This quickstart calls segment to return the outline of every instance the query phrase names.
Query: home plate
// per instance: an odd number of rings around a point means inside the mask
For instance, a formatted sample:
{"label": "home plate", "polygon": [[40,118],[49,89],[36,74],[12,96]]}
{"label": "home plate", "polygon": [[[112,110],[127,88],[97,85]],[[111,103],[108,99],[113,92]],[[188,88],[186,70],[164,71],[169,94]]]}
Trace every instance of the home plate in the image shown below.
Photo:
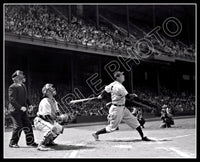
{"label": "home plate", "polygon": [[120,148],[124,148],[131,149],[133,147],[130,145],[116,145],[112,147],[115,147]]}

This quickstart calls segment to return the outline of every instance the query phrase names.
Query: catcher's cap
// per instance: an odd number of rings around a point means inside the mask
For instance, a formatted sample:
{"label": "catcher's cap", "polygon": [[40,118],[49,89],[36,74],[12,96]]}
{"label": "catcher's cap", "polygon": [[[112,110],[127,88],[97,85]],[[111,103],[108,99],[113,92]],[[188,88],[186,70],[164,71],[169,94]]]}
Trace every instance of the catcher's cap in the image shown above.
{"label": "catcher's cap", "polygon": [[117,78],[121,76],[121,74],[122,76],[124,72],[117,71],[114,73],[114,77]]}
{"label": "catcher's cap", "polygon": [[44,85],[42,89],[42,92],[43,96],[46,94],[47,90],[53,88],[53,84],[48,83]]}
{"label": "catcher's cap", "polygon": [[24,75],[23,72],[24,71],[17,70],[12,74],[12,78],[16,78],[15,77],[20,75]]}

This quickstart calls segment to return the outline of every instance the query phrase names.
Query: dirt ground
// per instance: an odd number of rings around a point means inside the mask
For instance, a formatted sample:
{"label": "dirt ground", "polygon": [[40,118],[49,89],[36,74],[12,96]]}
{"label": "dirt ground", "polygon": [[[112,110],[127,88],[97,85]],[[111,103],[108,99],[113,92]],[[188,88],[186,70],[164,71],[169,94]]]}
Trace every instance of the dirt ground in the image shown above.
{"label": "dirt ground", "polygon": [[[104,127],[106,123],[96,125],[78,126],[74,127],[70,126],[66,126],[64,133],[59,136],[55,141],[59,145],[57,146],[51,147],[49,151],[39,151],[35,148],[31,148],[26,146],[24,133],[22,133],[19,143],[20,148],[9,148],[8,146],[11,135],[11,129],[5,129],[4,134],[4,158],[73,158],[121,158],[126,159],[135,158],[139,159],[152,158],[156,159],[161,158],[197,158],[196,145],[196,118],[186,118],[184,119],[175,119],[175,125],[170,128],[158,128],[162,121],[147,121],[143,130],[145,135],[152,139],[152,141],[146,142],[141,140],[139,135],[136,130],[133,130],[124,123],[120,124],[119,130],[112,133],[104,134],[100,135],[100,141],[94,141],[94,140],[91,134],[96,131]],[[41,139],[41,132],[34,130],[35,139],[38,144]]]}

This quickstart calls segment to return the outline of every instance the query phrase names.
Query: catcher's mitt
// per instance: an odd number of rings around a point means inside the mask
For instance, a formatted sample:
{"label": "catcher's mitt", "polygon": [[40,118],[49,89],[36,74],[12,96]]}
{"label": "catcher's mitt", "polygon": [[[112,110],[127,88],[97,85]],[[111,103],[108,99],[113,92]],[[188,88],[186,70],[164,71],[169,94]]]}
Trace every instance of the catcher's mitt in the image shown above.
{"label": "catcher's mitt", "polygon": [[61,115],[57,117],[57,122],[60,124],[66,123],[68,121],[69,117],[67,114],[61,114]]}

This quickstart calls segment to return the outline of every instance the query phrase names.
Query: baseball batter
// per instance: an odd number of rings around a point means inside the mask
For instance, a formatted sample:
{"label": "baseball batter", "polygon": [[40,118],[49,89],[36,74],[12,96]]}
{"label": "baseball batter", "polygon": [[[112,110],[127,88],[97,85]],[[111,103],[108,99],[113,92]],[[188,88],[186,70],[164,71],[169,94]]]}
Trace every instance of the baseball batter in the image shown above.
{"label": "baseball batter", "polygon": [[35,128],[39,130],[44,132],[43,137],[43,138],[37,148],[39,150],[44,151],[48,150],[47,146],[51,146],[58,145],[53,142],[56,137],[60,134],[63,133],[64,127],[57,122],[58,119],[59,121],[59,116],[60,114],[57,103],[54,97],[56,95],[56,91],[52,84],[45,84],[43,88],[42,87],[42,91],[44,98],[40,101],[39,106],[39,108],[37,113],[37,117],[34,120],[34,124]]}
{"label": "baseball batter", "polygon": [[143,141],[150,141],[150,139],[145,136],[144,135],[139,123],[136,117],[132,115],[132,114],[125,106],[125,104],[126,98],[131,96],[132,95],[137,95],[135,94],[128,94],[127,90],[125,88],[122,84],[125,80],[125,75],[124,77],[123,72],[118,71],[114,73],[114,76],[116,80],[110,84],[106,86],[105,87],[105,88],[101,95],[97,96],[100,100],[106,93],[110,93],[111,95],[112,104],[109,110],[108,119],[109,123],[106,127],[102,129],[97,131],[97,132],[92,134],[94,138],[96,141],[99,140],[99,136],[100,134],[109,133],[115,131],[122,120],[128,125],[132,128],[137,130],[139,133]]}

